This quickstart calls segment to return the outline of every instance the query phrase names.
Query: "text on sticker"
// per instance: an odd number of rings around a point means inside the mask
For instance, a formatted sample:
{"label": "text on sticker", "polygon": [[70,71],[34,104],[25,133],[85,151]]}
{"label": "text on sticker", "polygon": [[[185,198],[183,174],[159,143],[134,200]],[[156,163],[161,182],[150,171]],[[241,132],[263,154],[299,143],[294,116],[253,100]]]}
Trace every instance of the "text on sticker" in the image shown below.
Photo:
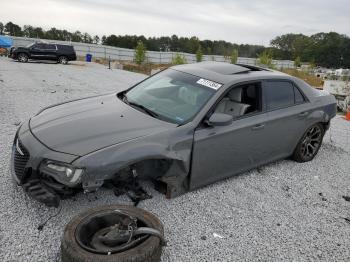
{"label": "text on sticker", "polygon": [[212,88],[216,90],[220,88],[223,85],[209,80],[203,79],[199,79],[196,83],[200,84],[201,85],[206,86],[210,88]]}

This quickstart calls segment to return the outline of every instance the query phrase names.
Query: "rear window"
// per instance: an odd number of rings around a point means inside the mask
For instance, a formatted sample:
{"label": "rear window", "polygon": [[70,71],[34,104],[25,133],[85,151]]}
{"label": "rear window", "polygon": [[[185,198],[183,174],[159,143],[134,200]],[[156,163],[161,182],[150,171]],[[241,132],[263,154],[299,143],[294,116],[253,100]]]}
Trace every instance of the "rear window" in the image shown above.
{"label": "rear window", "polygon": [[51,50],[55,50],[56,48],[57,47],[53,44],[47,44],[46,47],[46,49]]}
{"label": "rear window", "polygon": [[61,50],[74,52],[73,46],[63,45],[57,45],[57,48]]}
{"label": "rear window", "polygon": [[304,102],[304,98],[298,89],[291,82],[285,81],[267,81],[265,84],[264,91],[266,102],[267,110],[271,110],[290,106]]}

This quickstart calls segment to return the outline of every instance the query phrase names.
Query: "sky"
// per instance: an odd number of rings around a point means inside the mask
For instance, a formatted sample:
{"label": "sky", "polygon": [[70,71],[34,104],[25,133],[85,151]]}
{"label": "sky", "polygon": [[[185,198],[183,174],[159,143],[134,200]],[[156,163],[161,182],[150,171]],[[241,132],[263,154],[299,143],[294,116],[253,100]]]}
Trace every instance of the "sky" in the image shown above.
{"label": "sky", "polygon": [[46,30],[53,27],[75,31],[87,32],[92,35],[108,35],[112,34],[121,35],[170,36],[174,34],[187,37],[196,36],[200,39],[223,40],[240,44],[250,44],[269,45],[270,40],[279,35],[289,33],[301,33],[309,35],[319,32],[328,32],[333,31],[344,34],[350,35],[350,0],[320,0],[316,1],[306,0],[218,0],[214,1],[204,0],[93,0],[3,0],[0,7],[0,21],[4,23],[11,21],[22,26],[28,24],[42,27]]}

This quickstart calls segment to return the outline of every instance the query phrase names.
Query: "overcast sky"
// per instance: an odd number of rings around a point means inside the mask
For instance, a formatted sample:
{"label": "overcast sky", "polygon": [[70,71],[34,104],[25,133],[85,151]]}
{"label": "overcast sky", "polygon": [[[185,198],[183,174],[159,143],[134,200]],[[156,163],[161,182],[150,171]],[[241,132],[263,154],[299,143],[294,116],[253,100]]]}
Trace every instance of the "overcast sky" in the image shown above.
{"label": "overcast sky", "polygon": [[276,36],[287,33],[303,33],[309,35],[319,32],[325,32],[334,31],[345,34],[350,35],[350,0],[320,0],[316,1],[306,0],[239,0],[186,0],[80,0],[3,0],[0,9],[0,21],[5,22],[11,21],[22,26],[28,24],[35,26],[40,26],[46,29],[53,27],[72,31],[79,30],[93,35],[126,34],[132,34],[150,36],[169,36],[173,34],[180,36],[197,36],[201,39],[224,40],[236,43],[261,44],[268,45],[270,40]]}

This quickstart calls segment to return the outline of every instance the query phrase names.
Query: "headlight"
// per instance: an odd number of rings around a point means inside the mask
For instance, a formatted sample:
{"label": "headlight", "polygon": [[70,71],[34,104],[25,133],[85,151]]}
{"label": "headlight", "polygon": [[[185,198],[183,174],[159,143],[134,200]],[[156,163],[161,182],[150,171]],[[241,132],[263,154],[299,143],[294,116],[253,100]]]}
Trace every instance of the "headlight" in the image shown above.
{"label": "headlight", "polygon": [[74,185],[80,182],[81,177],[83,172],[83,169],[75,168],[74,166],[67,164],[59,162],[52,161],[50,160],[45,160],[40,166],[40,171],[46,174],[51,175],[59,181],[59,182],[72,184]]}

